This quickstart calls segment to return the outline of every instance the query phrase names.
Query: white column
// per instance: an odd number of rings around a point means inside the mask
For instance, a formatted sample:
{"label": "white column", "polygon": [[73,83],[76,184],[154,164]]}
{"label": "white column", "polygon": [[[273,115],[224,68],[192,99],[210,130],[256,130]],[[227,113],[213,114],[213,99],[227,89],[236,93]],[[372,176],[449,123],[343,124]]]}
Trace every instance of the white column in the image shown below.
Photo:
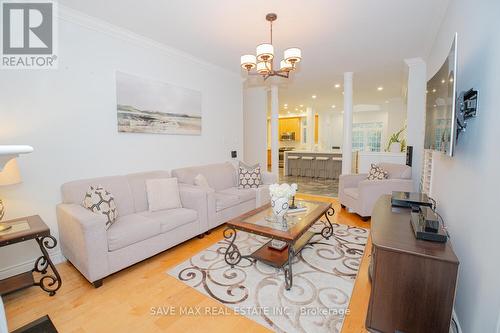
{"label": "white column", "polygon": [[314,145],[314,116],[312,107],[307,107],[306,109],[307,127],[306,142],[306,146],[308,150],[312,150]]}
{"label": "white column", "polygon": [[407,104],[407,144],[413,147],[412,169],[413,191],[420,191],[420,183],[422,168],[425,131],[425,110],[426,88],[426,63],[420,58],[404,59],[408,67]]}
{"label": "white column", "polygon": [[350,174],[352,171],[352,138],[353,106],[353,72],[344,72],[344,103],[343,126],[342,163],[342,174]]}
{"label": "white column", "polygon": [[271,147],[272,173],[277,176],[279,175],[279,135],[278,131],[279,121],[279,108],[278,85],[272,85],[270,90],[271,92]]}

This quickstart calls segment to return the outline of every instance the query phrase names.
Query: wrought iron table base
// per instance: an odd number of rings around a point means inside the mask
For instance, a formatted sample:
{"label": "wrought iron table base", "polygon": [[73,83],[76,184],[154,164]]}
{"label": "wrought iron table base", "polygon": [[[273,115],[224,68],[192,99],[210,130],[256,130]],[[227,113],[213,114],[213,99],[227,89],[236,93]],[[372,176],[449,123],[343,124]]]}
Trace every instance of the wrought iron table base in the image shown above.
{"label": "wrought iron table base", "polygon": [[290,290],[292,286],[293,282],[292,261],[295,255],[294,251],[294,247],[292,244],[288,244],[288,261],[284,266],[283,268],[284,272],[285,286],[286,290]]}
{"label": "wrought iron table base", "polygon": [[[294,242],[287,242],[288,259],[282,266],[284,272],[285,286],[286,290],[290,290],[293,284],[292,260],[306,246],[318,243],[318,241],[310,242],[309,240],[316,235],[320,235],[327,240],[333,235],[333,227],[329,217],[334,216],[334,209],[330,207],[324,215],[326,221],[319,220],[325,225],[320,232],[311,232],[305,237],[309,237],[308,241],[303,244],[301,248],[295,249],[295,245],[298,240]],[[224,256],[225,261],[232,269],[239,264],[244,259],[253,263],[257,260],[252,256],[256,251],[248,255],[242,255],[235,243],[237,232],[233,226],[229,226],[222,232],[225,239],[230,241],[229,245],[226,249]]]}
{"label": "wrought iron table base", "polygon": [[[36,238],[36,240],[41,250],[42,254],[35,262],[32,272],[41,273],[43,276],[39,280],[34,282],[33,284],[40,287],[43,290],[49,294],[49,296],[54,296],[56,292],[62,285],[62,281],[60,276],[47,251],[47,249],[52,249],[57,245],[57,241],[52,235]],[[49,266],[53,274],[48,274],[47,270]]]}
{"label": "wrought iron table base", "polygon": [[230,245],[228,246],[224,255],[225,262],[233,268],[240,263],[243,258],[252,262],[255,260],[249,255],[242,255],[238,248],[235,244],[236,234],[236,229],[233,227],[228,227],[223,231],[223,235],[226,240],[230,240]]}
{"label": "wrought iron table base", "polygon": [[[330,208],[326,213],[325,211],[324,217],[326,218],[326,222],[320,220],[320,222],[324,224],[323,228],[320,232],[316,232],[315,235],[320,235],[327,240],[333,235],[333,227],[329,218],[329,217],[334,215],[335,212],[333,208]],[[314,244],[319,242],[309,242],[308,245]]]}

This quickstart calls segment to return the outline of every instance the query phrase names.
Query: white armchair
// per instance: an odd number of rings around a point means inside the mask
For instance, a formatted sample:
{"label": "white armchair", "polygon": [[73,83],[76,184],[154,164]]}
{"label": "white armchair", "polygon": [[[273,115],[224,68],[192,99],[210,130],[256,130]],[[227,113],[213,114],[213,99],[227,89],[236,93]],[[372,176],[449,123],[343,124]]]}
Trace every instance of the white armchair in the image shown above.
{"label": "white armchair", "polygon": [[413,189],[413,183],[411,177],[411,167],[405,165],[388,163],[380,163],[379,165],[383,170],[387,171],[389,175],[388,179],[382,180],[367,180],[367,174],[361,174],[341,175],[339,179],[339,200],[342,206],[349,208],[352,212],[356,213],[366,220],[370,217],[375,203],[382,194],[390,194],[394,191],[400,191],[411,192]]}

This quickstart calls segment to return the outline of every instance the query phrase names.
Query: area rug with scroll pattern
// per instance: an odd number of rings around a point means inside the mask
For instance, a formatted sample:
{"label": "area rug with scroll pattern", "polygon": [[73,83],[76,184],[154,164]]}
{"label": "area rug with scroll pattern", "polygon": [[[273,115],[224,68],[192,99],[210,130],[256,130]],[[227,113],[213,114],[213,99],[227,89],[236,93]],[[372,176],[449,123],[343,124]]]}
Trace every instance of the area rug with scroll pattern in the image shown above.
{"label": "area rug with scroll pattern", "polygon": [[[354,284],[361,262],[368,237],[369,231],[362,228],[333,223],[333,236],[327,240],[316,234],[312,240],[315,244],[306,246],[293,260],[293,286],[289,291],[285,289],[284,274],[282,269],[275,268],[259,261],[243,260],[232,269],[224,260],[224,253],[229,243],[225,238],[172,269],[167,273],[206,295],[233,309],[237,313],[245,316],[276,332],[340,332],[345,318]],[[252,234],[238,231],[235,243],[243,255],[251,253],[267,242],[267,238]],[[324,225],[318,223],[311,227],[319,232]]]}

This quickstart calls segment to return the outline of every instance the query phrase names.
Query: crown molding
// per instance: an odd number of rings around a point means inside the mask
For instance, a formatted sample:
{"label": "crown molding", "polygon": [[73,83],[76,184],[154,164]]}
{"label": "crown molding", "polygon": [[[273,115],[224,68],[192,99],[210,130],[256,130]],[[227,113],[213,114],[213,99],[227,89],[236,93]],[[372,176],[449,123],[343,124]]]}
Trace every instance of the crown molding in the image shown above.
{"label": "crown molding", "polygon": [[229,70],[225,68],[192,55],[192,54],[182,51],[129,30],[119,27],[103,20],[59,4],[57,15],[58,19],[71,23],[76,24],[83,27],[97,32],[104,33],[109,36],[147,48],[155,49],[168,56],[173,56],[186,59],[190,61],[207,67],[213,70],[221,71],[233,76],[241,77],[239,72]]}

